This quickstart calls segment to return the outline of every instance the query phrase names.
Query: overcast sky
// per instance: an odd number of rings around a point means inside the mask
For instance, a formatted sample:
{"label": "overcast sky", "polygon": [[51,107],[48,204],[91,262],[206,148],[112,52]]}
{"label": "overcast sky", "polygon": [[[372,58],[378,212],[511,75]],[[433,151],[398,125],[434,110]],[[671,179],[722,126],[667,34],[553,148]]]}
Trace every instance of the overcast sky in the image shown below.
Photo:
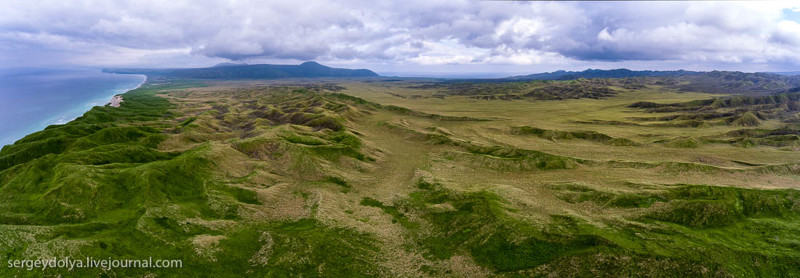
{"label": "overcast sky", "polygon": [[29,1],[3,0],[0,6],[0,67],[64,66],[115,67],[199,67],[229,61],[252,63],[295,63],[312,60],[331,66],[369,68],[383,74],[451,74],[530,73],[565,69],[608,68],[767,71],[800,71],[800,5],[799,1],[737,2],[728,1],[706,2],[675,1],[667,2],[543,2],[407,0],[401,1],[183,1]]}

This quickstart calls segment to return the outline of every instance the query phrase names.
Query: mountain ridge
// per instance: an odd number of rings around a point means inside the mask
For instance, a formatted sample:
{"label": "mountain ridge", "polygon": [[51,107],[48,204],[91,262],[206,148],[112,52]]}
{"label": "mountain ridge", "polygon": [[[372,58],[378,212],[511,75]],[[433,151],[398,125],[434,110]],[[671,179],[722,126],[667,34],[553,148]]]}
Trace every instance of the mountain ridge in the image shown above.
{"label": "mountain ridge", "polygon": [[623,68],[606,70],[589,68],[583,71],[567,71],[561,70],[552,72],[538,73],[526,75],[512,76],[505,79],[524,81],[522,80],[572,80],[582,78],[614,78],[637,77],[653,77],[674,76],[700,74],[703,72],[681,70],[673,71],[656,71],[650,70],[636,71]]}
{"label": "mountain ridge", "polygon": [[123,74],[144,74],[150,76],[175,77],[179,78],[202,79],[269,79],[292,78],[337,77],[375,77],[379,75],[372,71],[367,69],[355,69],[333,68],[325,66],[315,62],[310,61],[297,65],[287,65],[257,64],[251,65],[245,64],[239,65],[235,64],[225,63],[211,67],[201,68],[165,68],[161,69],[155,68],[109,68],[103,69],[103,72]]}

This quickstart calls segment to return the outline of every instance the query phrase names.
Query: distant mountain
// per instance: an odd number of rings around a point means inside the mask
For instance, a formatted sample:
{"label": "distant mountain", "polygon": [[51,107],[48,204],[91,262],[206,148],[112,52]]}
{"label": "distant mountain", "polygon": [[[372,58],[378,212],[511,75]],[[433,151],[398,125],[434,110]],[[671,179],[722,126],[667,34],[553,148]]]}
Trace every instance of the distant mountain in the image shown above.
{"label": "distant mountain", "polygon": [[249,64],[244,63],[240,63],[222,62],[224,63],[220,63],[213,66],[211,67],[220,67],[237,66],[245,66]]}
{"label": "distant mountain", "polygon": [[144,74],[150,76],[175,77],[180,78],[205,79],[268,79],[291,78],[334,77],[371,77],[379,75],[367,69],[351,69],[333,68],[325,66],[315,62],[306,62],[299,65],[277,65],[265,64],[249,65],[245,64],[241,65],[226,63],[220,64],[213,67],[203,68],[167,69],[148,69],[144,68],[124,69],[103,69],[104,72],[123,74]]}
{"label": "distant mountain", "polygon": [[790,72],[765,72],[767,73],[771,73],[780,75],[789,76],[795,76],[800,75],[800,71],[792,71]]}
{"label": "distant mountain", "polygon": [[563,70],[552,72],[509,77],[506,79],[524,81],[528,80],[572,80],[582,78],[615,78],[638,77],[654,77],[675,76],[699,74],[699,72],[681,70],[675,71],[653,71],[649,70],[643,71],[634,71],[622,68],[624,69],[601,70],[599,69],[588,69],[580,72],[572,71],[563,71]]}
{"label": "distant mountain", "polygon": [[727,71],[713,71],[700,74],[685,76],[676,81],[674,84],[667,84],[667,86],[679,89],[683,91],[690,91],[710,93],[735,94],[741,94],[751,96],[758,96],[784,92],[790,92],[800,87],[800,76],[790,76],[773,73],[750,73]]}
{"label": "distant mountain", "polygon": [[572,80],[582,78],[590,79],[638,77],[658,77],[656,84],[684,91],[724,94],[738,94],[752,96],[759,96],[777,93],[794,91],[800,90],[800,75],[794,75],[786,73],[750,73],[731,71],[722,71],[700,72],[679,70],[675,71],[634,71],[626,69],[603,70],[589,69],[581,72],[558,71],[554,72],[511,77],[501,80],[512,81],[553,80]]}
{"label": "distant mountain", "polygon": [[[567,71],[559,71],[503,78],[485,79],[444,79],[432,84],[419,85],[414,88],[445,88],[445,92],[464,95],[476,95],[523,94],[520,89],[529,89],[523,83],[540,80],[551,81],[562,81],[580,79],[591,81],[606,82],[605,86],[612,83],[624,88],[633,89],[647,85],[655,85],[686,92],[699,92],[717,94],[727,94],[753,96],[761,96],[779,93],[800,92],[800,75],[793,75],[773,73],[753,73],[729,71],[722,71],[700,72],[680,70],[676,71],[634,71],[626,69],[603,70],[589,69],[581,72]],[[595,90],[586,91],[583,87],[579,86],[575,88],[568,88],[570,92],[579,91],[589,92],[589,95],[597,95]],[[630,79],[608,80],[629,77],[651,77],[647,79]],[[506,95],[502,97],[514,97]]]}

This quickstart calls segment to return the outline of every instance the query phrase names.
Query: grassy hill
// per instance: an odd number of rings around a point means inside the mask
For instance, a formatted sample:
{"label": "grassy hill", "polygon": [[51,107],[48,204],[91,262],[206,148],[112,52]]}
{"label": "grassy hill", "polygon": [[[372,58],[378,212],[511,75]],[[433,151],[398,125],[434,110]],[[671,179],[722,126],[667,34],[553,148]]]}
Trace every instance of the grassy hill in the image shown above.
{"label": "grassy hill", "polygon": [[137,276],[396,277],[574,276],[637,277],[754,277],[796,276],[800,271],[800,163],[800,138],[796,107],[800,98],[794,91],[759,98],[683,91],[664,83],[609,79],[509,83],[502,85],[461,83],[448,85],[426,80],[305,80],[198,81],[167,79],[124,94],[121,107],[96,107],[69,124],[51,126],[0,150],[0,260],[61,257],[182,259],[183,268],[50,269],[36,270],[0,267],[0,276]]}

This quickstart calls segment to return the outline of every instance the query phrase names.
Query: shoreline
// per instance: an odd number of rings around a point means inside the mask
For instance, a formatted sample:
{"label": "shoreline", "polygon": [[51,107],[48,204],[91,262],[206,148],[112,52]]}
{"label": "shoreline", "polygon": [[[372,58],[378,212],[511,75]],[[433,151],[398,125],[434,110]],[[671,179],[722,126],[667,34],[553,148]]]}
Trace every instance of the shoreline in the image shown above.
{"label": "shoreline", "polygon": [[124,101],[122,95],[134,90],[138,89],[146,83],[148,78],[147,75],[144,75],[144,80],[141,82],[135,87],[120,94],[116,94],[113,96],[111,98],[104,106],[108,106],[118,108],[116,107],[120,107],[121,103]]}
{"label": "shoreline", "polygon": [[114,96],[121,95],[139,88],[145,84],[148,80],[146,75],[137,74],[133,76],[143,76],[143,80],[139,82],[135,87],[121,88],[111,88],[103,91],[112,91],[113,95],[103,95],[102,93],[95,97],[89,98],[83,101],[70,105],[62,102],[62,106],[72,106],[72,108],[62,113],[40,120],[31,123],[25,131],[20,130],[20,132],[1,139],[3,140],[0,144],[0,149],[6,146],[11,145],[31,134],[41,131],[52,125],[63,125],[73,121],[92,109],[97,106],[101,107],[107,105]]}

